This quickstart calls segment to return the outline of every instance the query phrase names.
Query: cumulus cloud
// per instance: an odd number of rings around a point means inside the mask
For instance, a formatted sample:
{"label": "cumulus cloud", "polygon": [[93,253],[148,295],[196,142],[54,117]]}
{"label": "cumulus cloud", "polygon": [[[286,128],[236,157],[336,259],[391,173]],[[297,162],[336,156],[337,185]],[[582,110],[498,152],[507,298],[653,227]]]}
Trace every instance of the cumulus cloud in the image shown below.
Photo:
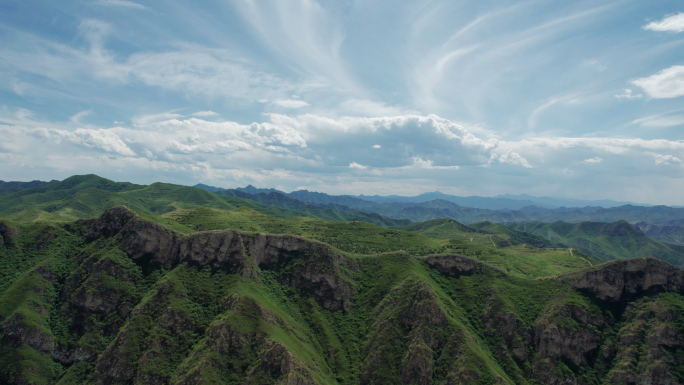
{"label": "cumulus cloud", "polygon": [[[684,158],[684,141],[605,137],[601,138],[538,137],[512,141],[480,138],[459,125],[441,117],[411,115],[380,118],[333,118],[309,114],[292,116],[275,114],[267,115],[267,121],[244,124],[233,122],[217,122],[168,112],[134,119],[135,125],[106,128],[87,128],[59,127],[0,126],[0,154],[5,154],[2,162],[11,168],[48,168],[72,174],[98,171],[87,167],[98,165],[107,169],[137,167],[139,173],[178,173],[207,182],[227,178],[238,184],[280,185],[292,188],[345,188],[351,193],[385,191],[390,185],[398,193],[424,186],[452,186],[452,190],[440,187],[443,191],[457,192],[457,186],[473,188],[468,193],[475,194],[493,179],[505,186],[487,185],[492,192],[504,193],[532,178],[550,184],[567,185],[568,181],[585,181],[600,174],[602,179],[591,182],[598,192],[611,188],[620,177],[626,180],[671,180],[676,172],[684,175],[684,167],[663,167],[667,165],[681,165]],[[605,163],[603,159],[610,159],[609,167],[580,167]],[[514,168],[526,171],[517,174]]]}
{"label": "cumulus cloud", "polygon": [[519,154],[510,150],[505,153],[499,156],[498,155],[498,159],[499,163],[503,163],[508,164],[520,166],[527,168],[532,168],[527,159],[524,158]]}
{"label": "cumulus cloud", "polygon": [[418,156],[412,158],[413,163],[409,166],[406,167],[411,168],[415,168],[431,170],[456,170],[460,168],[460,167],[456,165],[450,166],[435,166],[433,161],[428,159],[428,160],[423,159]]}
{"label": "cumulus cloud", "polygon": [[648,77],[637,79],[631,82],[637,86],[641,87],[650,97],[658,99],[679,97],[684,95],[684,65],[675,65]]}
{"label": "cumulus cloud", "polygon": [[383,146],[377,144],[375,145],[374,145],[371,147],[375,149],[379,149]]}
{"label": "cumulus cloud", "polygon": [[63,139],[73,144],[89,148],[101,150],[110,153],[126,156],[136,156],[136,153],[125,143],[121,139],[112,129],[87,129],[79,128],[72,131],[52,128],[24,128],[27,134],[37,137],[41,137],[53,141],[58,145]]}
{"label": "cumulus cloud", "polygon": [[643,27],[644,29],[649,30],[656,31],[679,32],[684,32],[684,13],[677,13],[679,14],[669,16],[659,21],[655,21],[648,24]]}
{"label": "cumulus cloud", "polygon": [[684,162],[679,158],[668,154],[664,155],[658,154],[654,154],[655,160],[655,164],[658,165],[680,165],[684,164]]}
{"label": "cumulus cloud", "polygon": [[[354,117],[332,118],[310,114],[300,115],[296,117],[276,114],[270,114],[271,123],[283,127],[289,127],[300,132],[305,139],[309,148],[330,164],[345,165],[355,162],[374,167],[401,167],[413,164],[413,157],[430,158],[436,166],[457,166],[481,164],[489,159],[489,150],[496,145],[477,137],[460,125],[434,115],[426,116],[413,115],[373,118]],[[358,147],[359,142],[382,143],[383,151],[376,151],[376,147]]]}

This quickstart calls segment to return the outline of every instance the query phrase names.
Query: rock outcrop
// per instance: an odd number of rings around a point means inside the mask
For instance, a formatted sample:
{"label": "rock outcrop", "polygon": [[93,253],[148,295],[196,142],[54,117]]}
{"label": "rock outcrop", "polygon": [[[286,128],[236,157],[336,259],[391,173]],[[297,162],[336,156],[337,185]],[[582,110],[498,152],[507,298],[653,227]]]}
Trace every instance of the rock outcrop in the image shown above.
{"label": "rock outcrop", "polygon": [[[133,260],[165,267],[169,269],[183,262],[188,262],[220,269],[233,273],[239,273],[246,278],[259,278],[259,269],[283,270],[285,266],[290,266],[289,274],[280,277],[283,283],[311,292],[323,307],[330,310],[349,309],[351,297],[354,289],[347,271],[357,269],[354,263],[343,257],[329,246],[295,236],[279,235],[252,234],[235,231],[211,231],[182,235],[169,230],[155,223],[140,219],[131,211],[122,207],[116,207],[105,212],[92,226],[88,233],[88,239],[116,236],[119,247]],[[340,268],[346,265],[347,270]]]}
{"label": "rock outcrop", "polygon": [[7,245],[13,245],[13,237],[17,236],[18,234],[17,230],[11,227],[2,221],[0,221],[0,246]]}
{"label": "rock outcrop", "polygon": [[684,273],[680,269],[652,258],[616,261],[564,275],[537,280],[518,278],[479,260],[453,253],[414,258],[407,251],[365,256],[345,254],[325,244],[300,237],[225,230],[183,234],[142,218],[124,207],[116,207],[96,218],[42,231],[17,231],[0,222],[2,243],[16,242],[12,248],[2,247],[0,256],[50,255],[18,277],[0,297],[0,383],[185,384],[223,383],[308,385],[321,383],[396,384],[593,384],[681,384],[684,380]]}
{"label": "rock outcrop", "polygon": [[629,301],[644,295],[651,295],[666,291],[684,293],[684,271],[676,268],[666,262],[653,258],[639,258],[616,261],[601,265],[583,272],[564,275],[562,279],[570,284],[576,289],[585,291],[602,300],[619,301]]}

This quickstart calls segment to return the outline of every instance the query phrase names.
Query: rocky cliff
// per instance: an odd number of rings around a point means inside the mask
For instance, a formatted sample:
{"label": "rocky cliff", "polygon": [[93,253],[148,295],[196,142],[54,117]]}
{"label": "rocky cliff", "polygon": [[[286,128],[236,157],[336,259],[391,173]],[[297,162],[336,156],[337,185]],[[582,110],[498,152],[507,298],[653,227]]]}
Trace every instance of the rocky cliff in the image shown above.
{"label": "rocky cliff", "polygon": [[10,258],[26,248],[25,255],[41,261],[11,284],[0,296],[0,382],[11,384],[55,383],[130,384],[400,384],[678,384],[684,382],[684,272],[656,259],[637,259],[614,262],[551,279],[525,280],[471,258],[451,253],[418,258],[402,252],[372,256],[349,255],[324,244],[295,236],[226,231],[180,234],[139,216],[124,207],[116,207],[98,218],[70,224],[53,231],[27,234],[0,223],[1,255]]}

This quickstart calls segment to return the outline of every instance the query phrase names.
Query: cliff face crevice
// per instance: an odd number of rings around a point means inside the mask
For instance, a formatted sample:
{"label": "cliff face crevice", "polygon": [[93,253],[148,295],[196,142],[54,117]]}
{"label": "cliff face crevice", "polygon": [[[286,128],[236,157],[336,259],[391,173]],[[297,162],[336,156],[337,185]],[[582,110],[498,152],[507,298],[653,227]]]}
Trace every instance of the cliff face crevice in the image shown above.
{"label": "cliff face crevice", "polygon": [[[328,245],[296,236],[263,234],[228,230],[181,234],[141,217],[120,206],[95,219],[75,222],[63,227],[31,225],[14,232],[0,226],[4,244],[0,257],[16,258],[53,253],[17,276],[0,297],[0,383],[17,384],[208,384],[440,384],[684,384],[684,298],[682,270],[655,259],[635,259],[603,264],[565,275],[534,280],[515,277],[498,268],[463,255],[447,254],[418,257],[402,252],[367,255],[346,254]],[[17,240],[10,250],[6,239]]]}
{"label": "cliff face crevice", "polygon": [[425,262],[433,268],[446,276],[457,278],[463,276],[468,276],[476,274],[486,274],[490,272],[496,272],[501,274],[505,274],[503,270],[472,258],[455,254],[443,254],[439,255],[433,255],[425,258]]}
{"label": "cliff face crevice", "polygon": [[663,292],[684,292],[684,271],[675,268],[666,262],[653,258],[640,258],[617,261],[605,264],[581,273],[566,275],[562,280],[571,284],[576,290],[583,290],[602,300],[619,301],[629,301],[644,295],[652,295]]}
{"label": "cliff face crevice", "polygon": [[356,264],[345,258],[328,246],[294,236],[250,234],[227,230],[194,233],[186,236],[171,231],[155,223],[139,219],[131,211],[121,207],[108,210],[93,224],[88,232],[88,239],[116,236],[118,245],[131,259],[164,267],[169,269],[183,262],[189,262],[224,270],[230,273],[238,273],[246,278],[259,279],[259,269],[288,271],[288,274],[279,278],[286,284],[311,292],[322,306],[329,310],[350,309],[350,301],[354,291],[348,271],[358,270]]}

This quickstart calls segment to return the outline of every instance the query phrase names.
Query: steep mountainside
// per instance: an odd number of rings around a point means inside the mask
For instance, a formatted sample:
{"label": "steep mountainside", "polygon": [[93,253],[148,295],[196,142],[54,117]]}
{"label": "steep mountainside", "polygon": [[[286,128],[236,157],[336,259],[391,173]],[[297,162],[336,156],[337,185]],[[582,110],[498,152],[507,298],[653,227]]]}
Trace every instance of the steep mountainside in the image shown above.
{"label": "steep mountainside", "polygon": [[[490,222],[506,224],[530,222],[551,222],[562,221],[575,223],[584,221],[603,222],[611,222],[623,220],[633,223],[640,222],[640,227],[651,229],[649,225],[656,225],[648,234],[656,239],[680,245],[684,244],[683,232],[680,225],[684,222],[684,208],[661,206],[638,206],[627,204],[618,206],[618,202],[612,202],[609,208],[595,207],[548,208],[533,206],[534,202],[514,199],[471,197],[456,197],[438,193],[423,194],[417,197],[372,197],[336,196],[303,190],[290,193],[285,193],[272,189],[258,189],[251,186],[240,189],[224,189],[203,185],[196,186],[221,195],[234,196],[284,208],[325,207],[341,212],[356,210],[378,214],[389,218],[425,221],[442,218],[451,218],[462,223],[469,224],[483,222]],[[598,201],[596,202],[606,204],[611,202]]]}
{"label": "steep mountainside", "polygon": [[347,253],[323,243],[296,236],[229,230],[179,233],[122,207],[115,207],[96,218],[58,225],[3,222],[0,226],[3,277],[0,288],[0,382],[11,384],[444,384],[683,384],[684,378],[684,271],[653,258],[622,260],[547,279],[523,279],[469,257],[456,254],[414,256],[403,251],[369,256]]}
{"label": "steep mountainside", "polygon": [[540,238],[544,239],[553,246],[571,248],[579,250],[585,254],[593,257],[600,261],[606,261],[618,258],[651,257],[659,258],[679,267],[684,267],[684,246],[667,244],[648,237],[645,233],[635,226],[623,221],[609,223],[595,222],[568,223],[560,221],[552,223],[534,223],[516,224],[508,227],[518,231],[536,235]]}
{"label": "steep mountainside", "polygon": [[27,189],[0,196],[0,217],[22,222],[33,221],[66,221],[100,215],[105,209],[124,204],[131,208],[147,214],[157,215],[180,209],[207,207],[226,210],[247,207],[265,214],[281,218],[306,217],[320,218],[335,221],[344,221],[359,220],[384,226],[406,225],[408,221],[385,218],[377,214],[347,210],[340,212],[328,207],[309,207],[301,202],[297,205],[277,207],[268,202],[264,204],[256,203],[252,200],[214,194],[198,188],[162,183],[157,183],[147,186],[116,182],[94,175],[72,176],[58,183],[51,183],[43,187]]}

